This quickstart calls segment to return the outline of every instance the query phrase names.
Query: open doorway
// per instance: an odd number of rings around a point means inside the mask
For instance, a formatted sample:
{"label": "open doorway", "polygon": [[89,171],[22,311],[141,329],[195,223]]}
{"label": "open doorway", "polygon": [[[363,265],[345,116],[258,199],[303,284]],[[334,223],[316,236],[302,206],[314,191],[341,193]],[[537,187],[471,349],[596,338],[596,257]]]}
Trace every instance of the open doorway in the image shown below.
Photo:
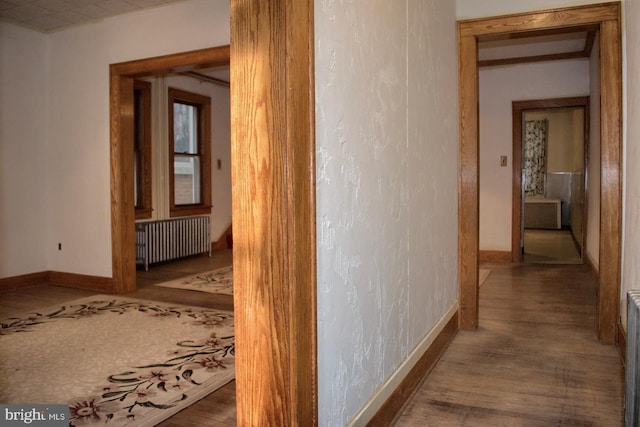
{"label": "open doorway", "polygon": [[549,264],[581,264],[583,260],[587,219],[586,186],[589,140],[589,97],[577,97],[513,102],[513,148],[514,156],[513,175],[513,220],[512,231],[514,235],[512,252],[514,261]]}
{"label": "open doorway", "polygon": [[134,195],[136,214],[136,281],[138,290],[149,285],[150,289],[169,288],[232,295],[232,247],[230,107],[230,65],[202,68],[198,65],[198,71],[183,71],[176,73],[156,73],[136,78],[134,85]]}
{"label": "open doorway", "polygon": [[474,330],[478,325],[479,190],[478,169],[479,152],[478,147],[479,126],[478,109],[478,39],[485,36],[502,35],[507,36],[514,33],[545,34],[561,31],[571,31],[581,26],[590,29],[596,26],[600,35],[600,117],[601,153],[599,173],[601,177],[598,308],[598,337],[605,342],[614,344],[619,313],[621,238],[621,150],[622,96],[621,85],[622,71],[620,17],[620,3],[602,4],[464,21],[458,23],[459,39],[460,149],[459,228],[460,328]]}
{"label": "open doorway", "polygon": [[310,2],[296,2],[295,6],[280,4],[277,13],[261,1],[250,3],[231,2],[231,46],[208,49],[112,65],[110,69],[110,114],[112,269],[112,292],[123,293],[136,289],[135,268],[133,186],[133,151],[124,143],[132,139],[133,81],[135,77],[165,70],[181,71],[202,63],[212,66],[229,64],[231,56],[232,149],[234,300],[236,347],[236,396],[238,425],[266,422],[285,425],[317,425],[316,279],[315,196],[314,174],[315,168],[314,108],[313,25],[313,8]]}

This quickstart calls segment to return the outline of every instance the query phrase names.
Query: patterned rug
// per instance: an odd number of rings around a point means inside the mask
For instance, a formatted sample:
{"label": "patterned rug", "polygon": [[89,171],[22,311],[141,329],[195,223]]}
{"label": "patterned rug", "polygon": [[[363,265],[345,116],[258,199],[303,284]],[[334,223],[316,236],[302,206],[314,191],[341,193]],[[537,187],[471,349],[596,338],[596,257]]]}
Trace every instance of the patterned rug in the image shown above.
{"label": "patterned rug", "polygon": [[155,286],[167,287],[197,291],[212,293],[217,293],[231,295],[233,294],[233,273],[232,266],[228,266],[219,269],[175,280],[157,284]]}
{"label": "patterned rug", "polygon": [[0,403],[8,404],[69,403],[70,425],[153,426],[234,379],[235,375],[235,345],[232,313],[204,308],[163,304],[149,301],[104,295],[97,295],[24,315],[2,320],[0,326]]}

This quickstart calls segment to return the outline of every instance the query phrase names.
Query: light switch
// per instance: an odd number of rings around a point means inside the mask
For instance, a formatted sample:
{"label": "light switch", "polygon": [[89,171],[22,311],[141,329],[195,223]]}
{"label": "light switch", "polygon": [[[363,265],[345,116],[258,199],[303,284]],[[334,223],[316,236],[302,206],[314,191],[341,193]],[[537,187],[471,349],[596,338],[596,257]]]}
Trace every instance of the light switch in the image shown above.
{"label": "light switch", "polygon": [[500,166],[504,167],[507,166],[507,156],[502,155],[504,156],[500,156]]}

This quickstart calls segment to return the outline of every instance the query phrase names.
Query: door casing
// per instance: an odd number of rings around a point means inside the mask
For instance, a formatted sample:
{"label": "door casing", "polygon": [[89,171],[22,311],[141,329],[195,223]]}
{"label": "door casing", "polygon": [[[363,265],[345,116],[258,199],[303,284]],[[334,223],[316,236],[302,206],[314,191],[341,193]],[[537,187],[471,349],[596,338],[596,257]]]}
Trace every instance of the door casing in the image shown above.
{"label": "door casing", "polygon": [[517,14],[498,17],[458,21],[459,69],[460,145],[459,150],[459,238],[458,242],[459,264],[459,325],[461,329],[474,330],[478,325],[478,315],[479,191],[478,74],[477,51],[478,38],[491,35],[505,35],[517,32],[529,32],[542,34],[564,28],[597,25],[600,32],[601,138],[601,206],[597,330],[599,339],[606,343],[615,343],[619,310],[621,257],[622,201],[622,63],[621,40],[621,2],[608,3]]}

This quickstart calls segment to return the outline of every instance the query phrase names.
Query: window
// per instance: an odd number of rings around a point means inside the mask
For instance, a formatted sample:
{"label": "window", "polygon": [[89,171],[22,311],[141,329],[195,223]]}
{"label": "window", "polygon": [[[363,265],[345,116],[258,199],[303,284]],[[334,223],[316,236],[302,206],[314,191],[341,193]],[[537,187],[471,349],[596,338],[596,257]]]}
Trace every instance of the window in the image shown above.
{"label": "window", "polygon": [[210,153],[211,139],[211,102],[209,97],[171,88],[169,92],[169,124],[170,146],[169,152],[170,176],[170,216],[175,216],[207,214],[211,212],[211,157]]}
{"label": "window", "polygon": [[152,214],[151,175],[151,83],[143,81],[135,80],[134,83],[134,191],[135,219],[151,218]]}

